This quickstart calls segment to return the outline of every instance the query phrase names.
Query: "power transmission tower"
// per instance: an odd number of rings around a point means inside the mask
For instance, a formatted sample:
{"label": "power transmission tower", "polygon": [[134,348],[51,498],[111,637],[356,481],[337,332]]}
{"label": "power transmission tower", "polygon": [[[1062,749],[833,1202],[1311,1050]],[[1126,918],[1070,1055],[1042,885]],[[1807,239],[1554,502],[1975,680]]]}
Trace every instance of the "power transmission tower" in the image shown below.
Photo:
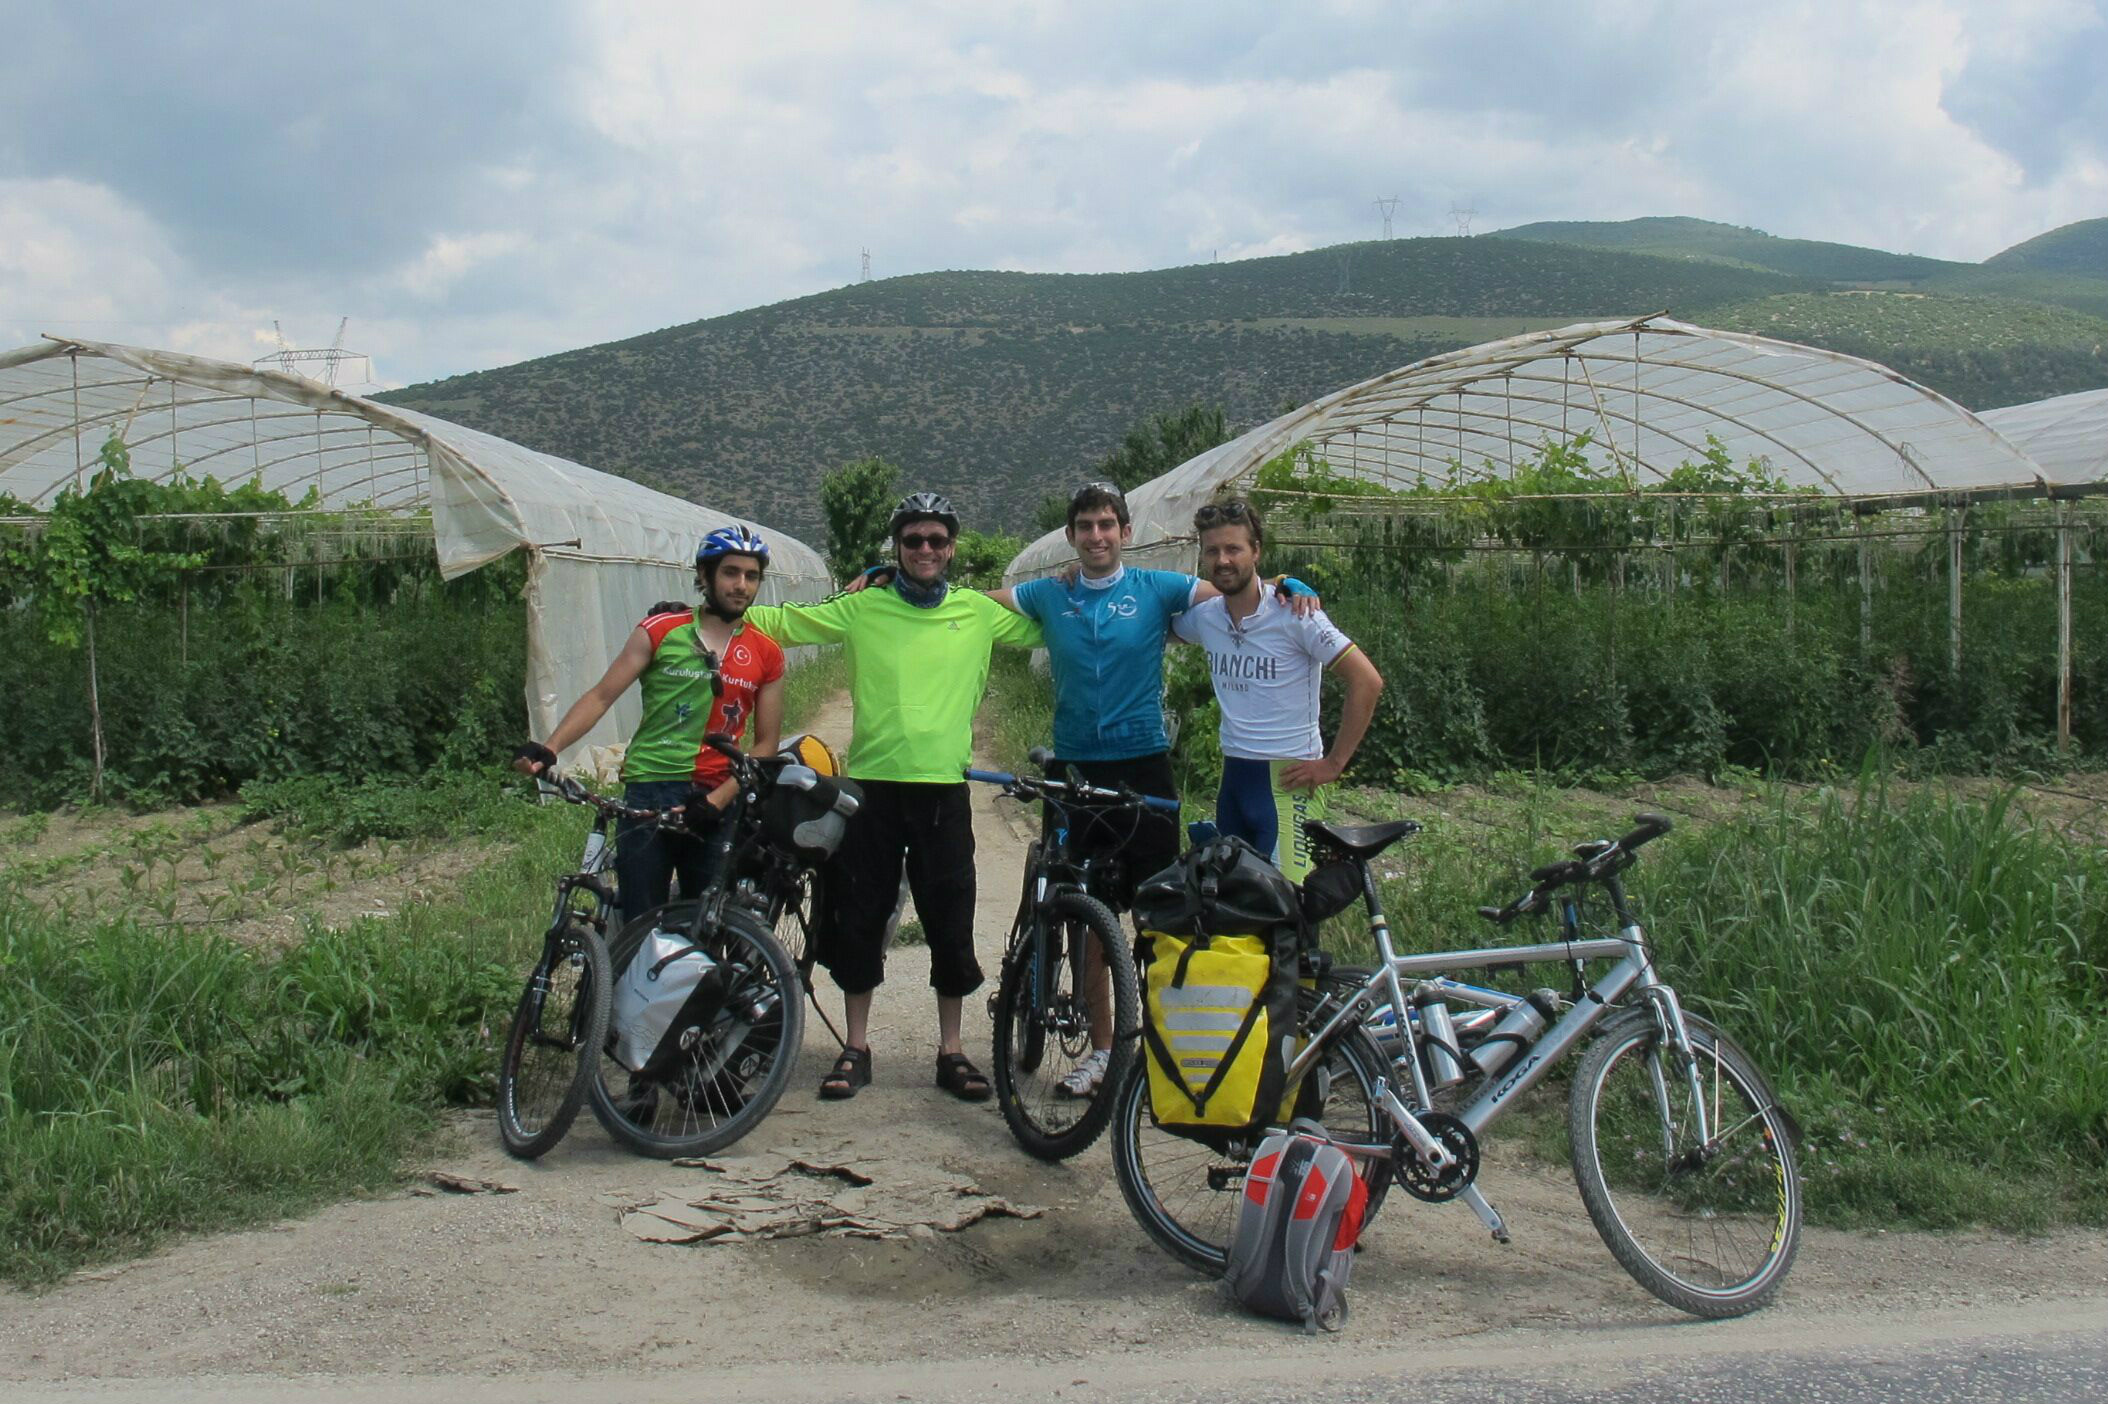
{"label": "power transmission tower", "polygon": [[1393,214],[1400,201],[1398,197],[1377,198],[1373,203],[1381,216],[1382,228],[1382,238],[1387,241],[1393,239]]}
{"label": "power transmission tower", "polygon": [[1477,212],[1475,208],[1459,206],[1453,203],[1449,212],[1452,219],[1455,223],[1457,237],[1470,237],[1470,224]]}
{"label": "power transmission tower", "polygon": [[866,247],[861,249],[861,266],[860,281],[868,282],[871,278],[871,254],[869,249]]}
{"label": "power transmission tower", "polygon": [[[365,367],[360,384],[370,379],[370,358],[364,353],[346,350],[343,345],[348,316],[341,319],[333,342],[328,348],[296,348],[286,341],[278,321],[274,319],[273,330],[279,349],[253,361],[256,366],[270,366],[286,374],[297,375],[332,387],[336,386],[340,367],[351,361],[362,362]],[[318,363],[322,370],[316,375],[295,367]]]}
{"label": "power transmission tower", "polygon": [[1351,246],[1343,246],[1338,250],[1339,281],[1337,292],[1344,294],[1351,293],[1351,271],[1352,253]]}

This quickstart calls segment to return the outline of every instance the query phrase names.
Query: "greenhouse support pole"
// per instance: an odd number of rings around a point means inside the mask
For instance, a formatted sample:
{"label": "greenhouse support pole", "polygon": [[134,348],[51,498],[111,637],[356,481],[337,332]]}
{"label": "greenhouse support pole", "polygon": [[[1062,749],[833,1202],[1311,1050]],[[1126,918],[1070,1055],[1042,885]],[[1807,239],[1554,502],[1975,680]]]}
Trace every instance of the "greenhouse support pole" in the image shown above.
{"label": "greenhouse support pole", "polygon": [[2057,725],[2059,750],[2069,750],[2072,725],[2072,651],[2071,536],[2068,505],[2060,502],[2057,509],[2056,579],[2057,609],[2058,657]]}
{"label": "greenhouse support pole", "polygon": [[1863,655],[1871,653],[1872,596],[1871,545],[1866,532],[1866,520],[1862,516],[1858,522],[1859,539],[1858,550],[1860,589],[1860,647]]}
{"label": "greenhouse support pole", "polygon": [[91,782],[91,797],[99,804],[103,795],[105,756],[103,721],[100,708],[95,625],[95,610],[92,602],[83,602],[85,644],[93,751],[93,772]]}
{"label": "greenhouse support pole", "polygon": [[1950,510],[1948,536],[1950,668],[1953,677],[1959,681],[1962,669],[1962,621],[1963,615],[1962,592],[1963,539],[1962,534],[1963,512]]}
{"label": "greenhouse support pole", "polygon": [[1790,541],[1785,544],[1783,553],[1784,567],[1786,634],[1790,646],[1795,640],[1795,595],[1797,544]]}

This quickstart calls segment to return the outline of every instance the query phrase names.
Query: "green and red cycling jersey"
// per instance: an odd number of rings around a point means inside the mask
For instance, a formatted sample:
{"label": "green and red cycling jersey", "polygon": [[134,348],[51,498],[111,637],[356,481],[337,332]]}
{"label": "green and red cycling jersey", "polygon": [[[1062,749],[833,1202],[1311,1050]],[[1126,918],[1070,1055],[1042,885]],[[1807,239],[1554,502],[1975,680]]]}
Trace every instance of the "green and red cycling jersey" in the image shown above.
{"label": "green and red cycling jersey", "polygon": [[767,634],[745,622],[738,626],[717,664],[723,688],[713,696],[711,667],[700,638],[693,608],[649,616],[639,624],[651,638],[652,657],[639,680],[644,712],[624,757],[623,782],[690,781],[701,787],[714,787],[730,776],[729,760],[702,742],[712,731],[743,739],[763,687],[785,676],[783,649]]}

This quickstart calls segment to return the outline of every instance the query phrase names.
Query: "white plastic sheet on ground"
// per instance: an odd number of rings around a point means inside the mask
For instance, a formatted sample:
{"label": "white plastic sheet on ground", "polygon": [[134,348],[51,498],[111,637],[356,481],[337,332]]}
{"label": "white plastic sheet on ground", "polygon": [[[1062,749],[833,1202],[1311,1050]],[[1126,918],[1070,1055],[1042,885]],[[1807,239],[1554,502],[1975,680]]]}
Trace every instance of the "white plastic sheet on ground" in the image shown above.
{"label": "white plastic sheet on ground", "polygon": [[[1853,357],[1751,335],[1714,331],[1663,318],[1581,324],[1502,340],[1430,358],[1337,391],[1210,450],[1129,494],[1137,563],[1192,569],[1192,512],[1215,496],[1248,488],[1263,463],[1305,441],[1338,473],[1401,490],[1446,483],[1459,462],[1468,477],[1500,476],[1531,457],[1542,443],[1592,434],[1588,454],[1597,467],[1644,486],[1705,455],[1710,434],[1738,464],[1757,459],[1793,487],[1855,498],[1898,498],[2039,490],[2048,484],[2035,463],[1962,407],[1880,365]],[[1033,541],[1008,568],[1012,580],[1054,569],[1073,557],[1059,530]]]}
{"label": "white plastic sheet on ground", "polygon": [[2040,466],[2047,480],[2060,487],[2077,487],[2108,481],[2108,388],[2065,395],[1984,412],[1981,419]]}
{"label": "white plastic sheet on ground", "polygon": [[[535,735],[547,735],[571,701],[598,679],[650,603],[691,597],[694,547],[706,532],[741,519],[438,418],[354,396],[303,378],[177,353],[77,340],[49,340],[0,355],[0,490],[39,508],[93,474],[102,443],[114,433],[127,443],[134,473],[159,482],[178,471],[231,484],[258,482],[297,501],[313,489],[324,507],[429,508],[441,572],[451,579],[521,549],[529,549],[527,701]],[[821,598],[831,588],[823,558],[804,543],[757,522],[773,555],[762,601]],[[638,701],[632,689],[581,744],[625,739],[638,719]]]}

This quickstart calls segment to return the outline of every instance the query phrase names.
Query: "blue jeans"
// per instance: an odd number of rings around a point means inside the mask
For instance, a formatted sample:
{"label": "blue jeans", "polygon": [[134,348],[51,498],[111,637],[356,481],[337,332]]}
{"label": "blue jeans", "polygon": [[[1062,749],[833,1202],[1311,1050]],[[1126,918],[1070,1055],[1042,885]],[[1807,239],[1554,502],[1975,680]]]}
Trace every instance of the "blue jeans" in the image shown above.
{"label": "blue jeans", "polygon": [[[625,819],[617,823],[615,868],[624,924],[669,900],[676,876],[683,898],[698,896],[716,876],[715,844],[690,835],[662,829],[647,823]],[[681,803],[696,787],[688,780],[633,782],[624,789],[624,803],[632,808],[663,809]]]}

